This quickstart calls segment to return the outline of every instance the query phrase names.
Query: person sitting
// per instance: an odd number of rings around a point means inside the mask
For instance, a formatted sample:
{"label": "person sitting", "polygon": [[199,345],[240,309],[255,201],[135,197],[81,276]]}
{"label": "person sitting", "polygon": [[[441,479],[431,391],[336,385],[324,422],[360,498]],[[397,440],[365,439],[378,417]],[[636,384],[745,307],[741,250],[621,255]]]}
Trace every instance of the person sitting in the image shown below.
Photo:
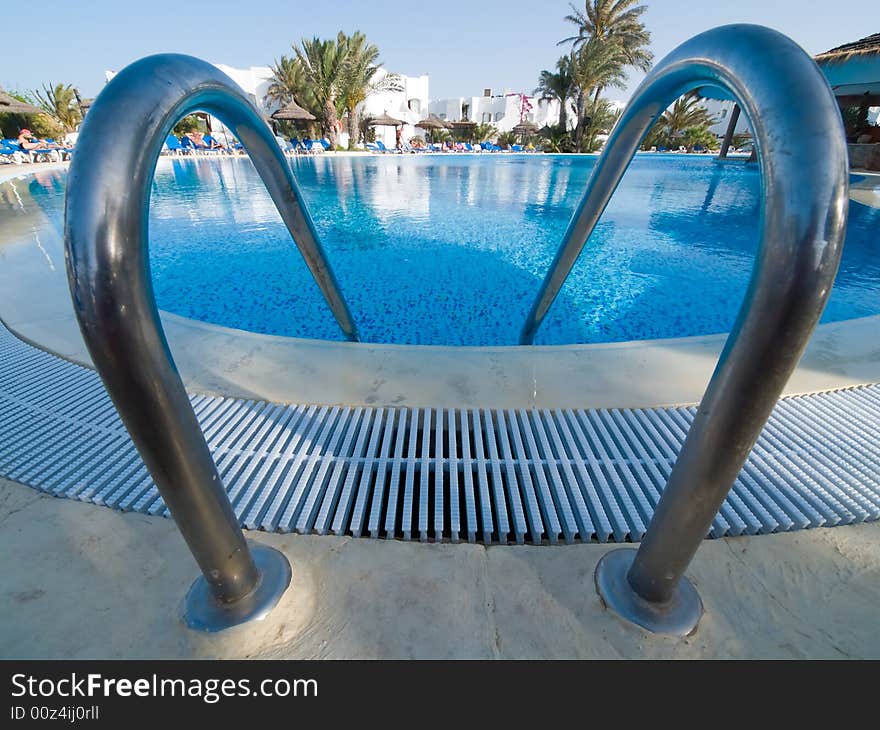
{"label": "person sitting", "polygon": [[209,135],[204,135],[203,140],[209,150],[224,150],[225,146],[215,139],[212,135],[208,134]]}
{"label": "person sitting", "polygon": [[203,150],[209,148],[205,141],[201,132],[190,132],[185,135],[191,140],[191,141],[196,149]]}
{"label": "person sitting", "polygon": [[34,137],[29,129],[22,129],[17,139],[17,143],[22,150],[29,151],[46,147],[41,141]]}

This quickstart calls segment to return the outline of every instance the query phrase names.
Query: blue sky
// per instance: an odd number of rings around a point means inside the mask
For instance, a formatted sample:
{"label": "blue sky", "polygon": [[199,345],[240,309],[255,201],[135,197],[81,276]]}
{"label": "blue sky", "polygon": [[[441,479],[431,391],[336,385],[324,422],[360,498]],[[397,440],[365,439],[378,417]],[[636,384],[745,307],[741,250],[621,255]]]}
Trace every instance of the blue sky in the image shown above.
{"label": "blue sky", "polygon": [[[32,89],[46,82],[64,81],[77,85],[86,96],[93,96],[102,88],[105,68],[117,70],[141,56],[166,51],[187,53],[234,66],[265,65],[290,49],[290,43],[306,35],[332,36],[339,30],[362,30],[380,49],[387,68],[407,75],[430,73],[432,98],[478,94],[485,88],[531,91],[542,68],[552,68],[561,51],[555,42],[571,33],[563,18],[569,10],[567,0],[445,0],[417,3],[390,0],[326,0],[316,3],[285,2],[153,0],[135,3],[106,0],[71,1],[44,0],[38,4],[10,3],[4,10],[4,25],[20,31],[3,33],[0,85],[10,89]],[[811,0],[647,0],[646,24],[653,35],[653,49],[658,59],[686,39],[703,30],[731,22],[754,22],[779,29],[813,53],[880,31],[880,15],[870,0],[838,0],[820,3]],[[625,100],[628,91],[609,93]],[[630,90],[641,77],[633,74]]]}

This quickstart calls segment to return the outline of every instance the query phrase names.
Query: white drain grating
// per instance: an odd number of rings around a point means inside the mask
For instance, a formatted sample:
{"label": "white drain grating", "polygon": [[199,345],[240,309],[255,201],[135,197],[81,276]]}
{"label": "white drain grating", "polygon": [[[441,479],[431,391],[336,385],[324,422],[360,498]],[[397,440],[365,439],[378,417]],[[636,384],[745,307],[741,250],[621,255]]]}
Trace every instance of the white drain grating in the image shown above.
{"label": "white drain grating", "polygon": [[[695,408],[562,410],[481,410],[298,406],[194,395],[192,402],[241,524],[252,529],[410,539],[492,542],[641,540],[693,417]],[[31,347],[0,326],[0,475],[54,495],[150,514],[168,513],[95,372]],[[880,385],[782,399],[713,524],[711,536],[751,534],[860,522],[880,518],[880,448],[874,439],[880,425]]]}

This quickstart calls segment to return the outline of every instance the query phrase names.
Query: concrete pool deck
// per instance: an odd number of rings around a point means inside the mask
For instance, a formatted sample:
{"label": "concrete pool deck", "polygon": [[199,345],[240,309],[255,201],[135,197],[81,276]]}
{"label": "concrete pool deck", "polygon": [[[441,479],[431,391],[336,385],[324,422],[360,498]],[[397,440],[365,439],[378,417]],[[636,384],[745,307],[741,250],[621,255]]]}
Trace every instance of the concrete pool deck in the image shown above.
{"label": "concrete pool deck", "polygon": [[26,487],[0,479],[0,548],[6,565],[0,598],[0,656],[7,658],[844,658],[880,658],[880,633],[876,629],[880,590],[880,523],[784,534],[705,540],[688,572],[705,601],[706,613],[695,635],[682,639],[652,636],[605,611],[593,587],[593,572],[598,559],[613,546],[594,544],[554,547],[429,544],[248,532],[248,538],[282,549],[292,563],[293,583],[277,608],[263,621],[211,636],[191,631],[179,620],[180,603],[197,570],[172,520],[100,509],[76,501],[50,498]]}

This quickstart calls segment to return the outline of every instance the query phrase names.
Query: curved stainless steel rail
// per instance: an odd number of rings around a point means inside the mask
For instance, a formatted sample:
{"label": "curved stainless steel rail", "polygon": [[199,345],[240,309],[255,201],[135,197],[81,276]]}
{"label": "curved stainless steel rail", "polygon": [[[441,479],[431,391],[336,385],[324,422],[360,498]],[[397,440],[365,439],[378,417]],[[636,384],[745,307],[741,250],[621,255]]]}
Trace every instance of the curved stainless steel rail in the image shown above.
{"label": "curved stainless steel rail", "polygon": [[764,202],[761,240],[749,287],[734,325],[639,551],[623,550],[607,553],[596,569],[596,586],[606,604],[629,620],[653,631],[684,635],[695,629],[703,610],[698,594],[683,576],[796,365],[823,310],[838,268],[843,243],[848,199],[847,153],[839,109],[827,83],[813,60],[790,39],[768,28],[737,24],[708,31],[682,44],[654,68],[641,84],[607,142],[523,330],[520,342],[529,345],[649,128],[673,100],[696,87],[719,87],[731,93],[750,117],[759,154]]}
{"label": "curved stainless steel rail", "polygon": [[92,360],[204,575],[189,592],[185,618],[192,627],[216,630],[264,615],[277,601],[290,582],[290,568],[282,554],[259,545],[250,551],[234,514],[172,358],[158,314],[150,274],[148,252],[148,213],[152,176],[166,136],[179,118],[194,110],[208,111],[229,126],[249,153],[287,227],[347,338],[357,340],[356,328],[322,248],[291,171],[270,130],[237,85],[214,66],[192,57],[164,53],[137,61],[120,72],[99,95],[84,121],[69,174],[65,210],[65,241],[68,276],[75,312]]}

